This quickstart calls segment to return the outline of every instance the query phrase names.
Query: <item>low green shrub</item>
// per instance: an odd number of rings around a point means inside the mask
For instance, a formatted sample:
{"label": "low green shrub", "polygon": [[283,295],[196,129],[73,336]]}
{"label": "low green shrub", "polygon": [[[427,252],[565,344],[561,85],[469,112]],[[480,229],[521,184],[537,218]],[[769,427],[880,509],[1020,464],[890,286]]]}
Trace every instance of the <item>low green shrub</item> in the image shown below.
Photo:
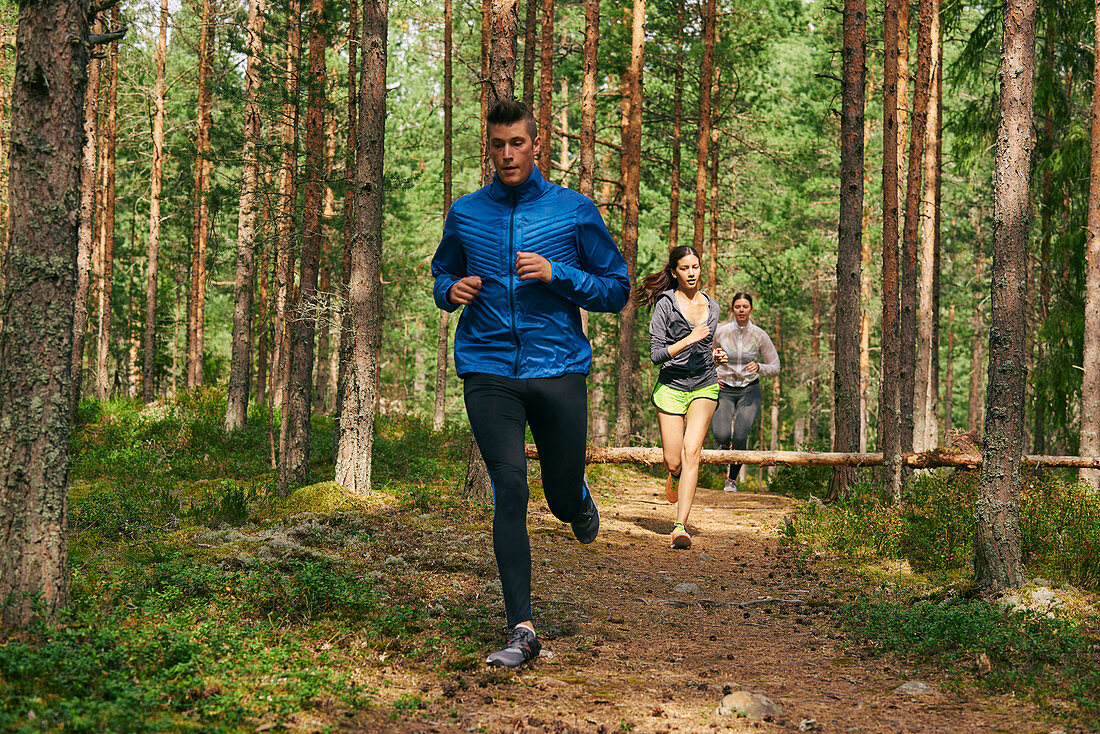
{"label": "low green shrub", "polygon": [[[1052,698],[1072,701],[1079,721],[1091,723],[1094,730],[1100,727],[1100,642],[1088,625],[1078,625],[1032,612],[1017,612],[983,601],[933,603],[928,601],[912,603],[886,603],[864,600],[842,610],[840,618],[848,633],[875,651],[898,654],[915,664],[937,663],[948,665],[957,672],[978,672],[983,685],[995,691],[1010,691],[1042,701]],[[978,670],[977,661],[980,655],[990,662],[988,672]]]}

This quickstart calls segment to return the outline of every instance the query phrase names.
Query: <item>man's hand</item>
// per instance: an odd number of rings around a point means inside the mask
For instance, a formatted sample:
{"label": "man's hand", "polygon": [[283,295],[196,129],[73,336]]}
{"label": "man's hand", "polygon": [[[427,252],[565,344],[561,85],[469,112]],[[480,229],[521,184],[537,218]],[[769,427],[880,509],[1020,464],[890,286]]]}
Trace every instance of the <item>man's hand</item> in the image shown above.
{"label": "man's hand", "polygon": [[460,305],[469,305],[479,294],[483,282],[479,276],[467,276],[455,282],[448,291],[448,298],[452,303]]}
{"label": "man's hand", "polygon": [[518,252],[516,259],[516,271],[521,280],[536,279],[549,284],[552,276],[552,267],[550,261],[534,252]]}

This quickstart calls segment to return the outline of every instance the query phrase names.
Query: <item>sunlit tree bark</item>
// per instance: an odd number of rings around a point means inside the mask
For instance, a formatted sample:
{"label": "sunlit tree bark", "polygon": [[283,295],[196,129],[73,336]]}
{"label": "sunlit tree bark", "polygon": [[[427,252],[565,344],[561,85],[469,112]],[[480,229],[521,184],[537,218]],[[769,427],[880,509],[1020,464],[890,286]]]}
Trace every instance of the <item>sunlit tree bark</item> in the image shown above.
{"label": "sunlit tree bark", "polygon": [[[98,133],[97,129],[100,64],[98,58],[88,57],[87,92],[84,96],[83,125],[84,135],[80,181],[81,191],[80,218],[78,236],[73,331],[72,335],[71,384],[72,391],[71,406],[74,416],[81,397],[84,366],[85,339],[88,323],[88,310],[96,213],[97,149]],[[96,21],[91,28],[93,32],[99,32],[99,25]]]}
{"label": "sunlit tree bark", "polygon": [[994,177],[994,252],[991,295],[992,311],[989,344],[989,373],[986,403],[986,424],[975,521],[975,570],[977,582],[985,589],[996,590],[1019,587],[1025,580],[1022,559],[1019,498],[1025,426],[1024,398],[1027,370],[1024,324],[1027,312],[1027,253],[1030,212],[1031,159],[1034,127],[1033,110],[1036,0],[1006,0],[1000,74],[1000,116]]}
{"label": "sunlit tree bark", "polygon": [[378,374],[377,354],[381,336],[382,292],[381,271],[383,203],[383,165],[385,124],[387,0],[366,0],[363,4],[362,54],[357,147],[355,221],[353,236],[347,246],[352,248],[352,264],[349,281],[349,306],[352,321],[350,358],[347,369],[341,418],[340,442],[337,449],[336,480],[352,493],[365,493],[371,489],[371,468]]}
{"label": "sunlit tree bark", "polygon": [[[862,250],[865,85],[866,63],[866,0],[845,0],[843,21],[844,29],[842,76],[840,203],[836,272],[833,415],[835,430],[833,452],[853,452],[859,447],[859,351],[860,277]],[[847,496],[855,479],[854,469],[836,467],[828,489],[831,497]]]}
{"label": "sunlit tree bark", "polygon": [[[453,127],[453,78],[452,65],[453,43],[453,21],[452,0],[445,0],[444,51],[444,97],[443,101],[444,117],[443,146],[443,188],[442,217],[445,222],[452,201]],[[437,358],[433,418],[434,430],[441,430],[445,421],[445,406],[449,351],[449,312],[439,309],[440,319],[437,334]],[[533,44],[534,30],[529,26],[533,23],[535,0],[527,0],[528,12],[527,44]],[[525,45],[525,55],[530,49],[532,71],[528,80],[525,56],[525,93],[529,92],[533,81],[533,48],[529,49]]]}
{"label": "sunlit tree bark", "polygon": [[[1091,118],[1091,163],[1086,248],[1086,281],[1084,319],[1083,376],[1081,406],[1080,456],[1100,456],[1100,61],[1094,61],[1094,78]],[[1094,487],[1100,487],[1100,470],[1081,470],[1080,478]],[[1095,48],[1100,49],[1100,0],[1096,0],[1095,9]]]}
{"label": "sunlit tree bark", "polygon": [[187,366],[187,389],[193,389],[204,382],[203,364],[205,301],[208,275],[206,262],[208,240],[210,228],[208,195],[212,170],[211,143],[212,116],[211,112],[212,94],[210,77],[214,54],[214,22],[212,0],[203,0],[199,50],[198,85],[197,90],[196,149],[194,181],[195,193],[192,238],[191,279],[188,297]]}
{"label": "sunlit tree bark", "polygon": [[88,5],[82,0],[44,0],[20,3],[12,99],[8,247],[3,265],[6,288],[0,309],[0,455],[0,597],[10,602],[0,606],[0,625],[5,631],[28,625],[40,614],[51,618],[68,600],[67,494],[71,424],[72,332],[83,135],[84,94],[88,69]]}
{"label": "sunlit tree bark", "polygon": [[[631,62],[626,78],[628,94],[624,100],[624,113],[622,165],[624,213],[620,247],[626,262],[630,281],[634,281],[637,262],[642,110],[643,92],[645,0],[633,0]],[[633,299],[629,299],[620,314],[617,372],[615,439],[620,444],[627,442],[631,429],[633,389],[636,371],[636,356],[634,348],[634,325],[636,314],[636,306]]]}
{"label": "sunlit tree bark", "polygon": [[703,26],[704,53],[700,81],[699,128],[695,190],[695,199],[693,245],[698,252],[703,253],[707,191],[706,186],[706,175],[711,135],[712,117],[712,89],[714,74],[714,50],[717,23],[716,0],[705,0]]}
{"label": "sunlit tree bark", "polygon": [[[101,278],[98,290],[95,377],[95,393],[98,400],[106,400],[110,393],[111,384],[109,374],[114,266],[116,156],[118,104],[118,42],[114,41],[108,47],[106,106],[106,115],[101,153],[100,182],[102,201],[102,215],[97,223]],[[118,28],[118,9],[116,5],[112,10],[111,29]]]}
{"label": "sunlit tree bark", "polygon": [[252,351],[252,304],[259,175],[258,148],[262,143],[262,128],[260,86],[260,65],[262,61],[265,14],[264,0],[251,0],[249,10],[248,55],[246,70],[246,86],[248,98],[242,159],[242,182],[239,200],[237,262],[230,370],[227,399],[227,410],[224,426],[227,431],[234,431],[244,425],[249,397]]}

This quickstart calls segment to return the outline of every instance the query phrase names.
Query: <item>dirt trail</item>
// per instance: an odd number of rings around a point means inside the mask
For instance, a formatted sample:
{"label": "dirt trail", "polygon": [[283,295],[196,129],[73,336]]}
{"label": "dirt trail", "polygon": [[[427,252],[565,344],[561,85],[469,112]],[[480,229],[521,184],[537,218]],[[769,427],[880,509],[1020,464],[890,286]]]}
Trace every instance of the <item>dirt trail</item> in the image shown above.
{"label": "dirt trail", "polygon": [[[953,691],[936,678],[920,679],[936,691],[922,696],[893,693],[909,677],[885,658],[860,659],[857,651],[847,649],[827,614],[831,593],[818,575],[831,570],[800,565],[778,546],[776,529],[793,503],[779,496],[699,490],[689,525],[695,544],[686,552],[667,547],[674,512],[663,498],[663,483],[638,472],[616,469],[601,488],[601,536],[590,546],[580,546],[539,500],[532,502],[530,518],[536,622],[545,648],[535,665],[518,672],[491,671],[472,674],[475,685],[427,692],[438,701],[419,721],[392,722],[392,731],[702,732],[717,731],[792,731],[861,732],[1044,732],[1052,729],[1032,706],[1010,697],[991,697],[978,690]],[[781,708],[782,715],[766,722],[715,713],[725,693],[740,690],[765,694]],[[675,590],[682,583],[698,585],[698,594]]]}

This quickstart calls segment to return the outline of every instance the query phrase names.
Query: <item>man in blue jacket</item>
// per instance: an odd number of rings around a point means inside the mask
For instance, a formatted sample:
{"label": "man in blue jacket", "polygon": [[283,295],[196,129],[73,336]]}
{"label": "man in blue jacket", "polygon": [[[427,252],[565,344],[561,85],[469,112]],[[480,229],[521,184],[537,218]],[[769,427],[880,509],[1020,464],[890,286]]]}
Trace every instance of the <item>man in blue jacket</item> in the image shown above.
{"label": "man in blue jacket", "polygon": [[587,424],[586,376],[591,365],[591,347],[581,328],[580,310],[619,312],[631,291],[626,265],[594,204],[585,196],[545,180],[535,166],[540,144],[536,122],[524,103],[508,100],[496,104],[488,114],[487,132],[495,176],[488,185],[453,202],[432,265],[435,303],[447,312],[465,306],[455,333],[454,353],[456,372],[464,380],[464,400],[474,436],[487,465],[494,493],[493,541],[510,633],[505,647],[487,657],[487,664],[516,668],[538,656],[541,647],[532,622],[530,544],[526,526],[528,493],[524,439],[525,425],[529,425],[539,453],[544,491],[550,511],[569,524],[580,543],[591,543],[598,533],[599,513],[584,477]]}

